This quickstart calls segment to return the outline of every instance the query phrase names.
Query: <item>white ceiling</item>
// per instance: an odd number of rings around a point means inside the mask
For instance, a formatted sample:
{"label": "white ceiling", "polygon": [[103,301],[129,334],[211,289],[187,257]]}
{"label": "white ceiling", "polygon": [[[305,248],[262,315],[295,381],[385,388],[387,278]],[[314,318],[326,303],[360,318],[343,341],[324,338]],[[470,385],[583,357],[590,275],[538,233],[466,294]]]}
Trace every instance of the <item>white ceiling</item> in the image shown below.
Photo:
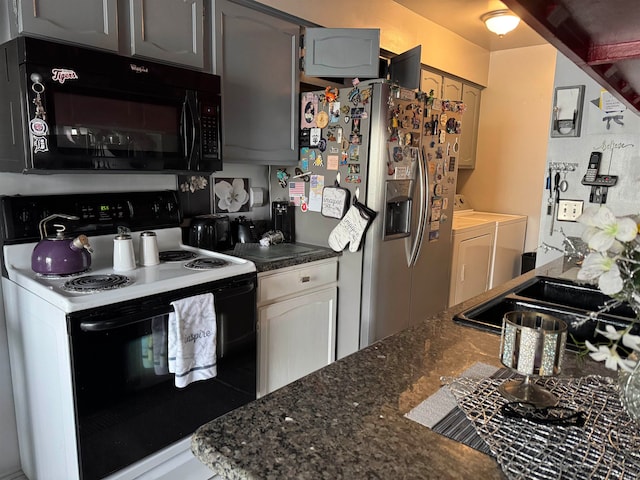
{"label": "white ceiling", "polygon": [[516,29],[501,38],[487,30],[480,18],[484,13],[507,8],[504,4],[497,0],[393,0],[397,3],[457,34],[473,43],[491,51],[510,49],[538,45],[548,43],[522,21]]}

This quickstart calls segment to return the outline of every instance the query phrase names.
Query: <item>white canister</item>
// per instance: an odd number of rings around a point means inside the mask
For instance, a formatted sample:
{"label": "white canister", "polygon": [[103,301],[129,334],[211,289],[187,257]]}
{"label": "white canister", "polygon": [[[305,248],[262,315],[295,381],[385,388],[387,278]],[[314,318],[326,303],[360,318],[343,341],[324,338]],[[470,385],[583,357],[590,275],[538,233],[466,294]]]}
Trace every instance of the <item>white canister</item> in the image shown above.
{"label": "white canister", "polygon": [[152,231],[145,231],[140,234],[139,255],[140,266],[151,266],[160,264],[156,233]]}
{"label": "white canister", "polygon": [[119,233],[114,239],[113,262],[113,267],[114,271],[128,271],[136,268],[135,256],[133,243],[131,235],[124,233]]}

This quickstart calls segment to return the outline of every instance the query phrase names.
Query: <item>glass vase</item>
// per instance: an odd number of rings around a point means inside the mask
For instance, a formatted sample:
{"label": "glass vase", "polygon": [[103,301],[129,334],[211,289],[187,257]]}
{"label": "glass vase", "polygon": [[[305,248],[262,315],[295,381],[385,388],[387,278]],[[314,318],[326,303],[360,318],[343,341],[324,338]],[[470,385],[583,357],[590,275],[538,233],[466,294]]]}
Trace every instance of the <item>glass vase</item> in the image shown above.
{"label": "glass vase", "polygon": [[[618,375],[618,379],[620,390],[621,400],[623,405],[630,416],[635,421],[640,425],[640,362],[638,362],[631,373],[623,370],[619,370]],[[628,357],[631,358],[636,357],[635,354]]]}

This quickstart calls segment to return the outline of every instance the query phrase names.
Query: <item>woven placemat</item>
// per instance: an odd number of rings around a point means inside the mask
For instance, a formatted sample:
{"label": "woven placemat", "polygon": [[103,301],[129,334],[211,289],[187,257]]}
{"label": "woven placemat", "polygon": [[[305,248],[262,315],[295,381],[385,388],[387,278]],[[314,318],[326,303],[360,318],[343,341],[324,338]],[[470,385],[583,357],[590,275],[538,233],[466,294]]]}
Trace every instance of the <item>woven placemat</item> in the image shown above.
{"label": "woven placemat", "polygon": [[537,379],[536,383],[553,392],[560,400],[560,406],[585,412],[587,417],[585,425],[581,427],[572,426],[542,425],[525,419],[504,417],[500,412],[501,406],[508,401],[499,393],[498,388],[504,380],[492,378],[477,379],[463,378],[444,379],[455,397],[459,407],[473,424],[477,433],[487,445],[509,479],[527,480],[550,479],[584,479],[591,478],[614,479],[640,479],[640,428],[629,416],[620,402],[618,386],[614,379],[597,376],[588,376],[579,378],[557,378]]}

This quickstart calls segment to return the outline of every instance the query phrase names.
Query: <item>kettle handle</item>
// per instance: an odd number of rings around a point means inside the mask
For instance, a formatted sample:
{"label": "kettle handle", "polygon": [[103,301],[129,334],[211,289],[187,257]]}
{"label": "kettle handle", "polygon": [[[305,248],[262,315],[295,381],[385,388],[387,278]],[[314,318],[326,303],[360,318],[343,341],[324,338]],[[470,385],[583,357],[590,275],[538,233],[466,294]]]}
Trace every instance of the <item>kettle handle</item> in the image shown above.
{"label": "kettle handle", "polygon": [[39,230],[42,240],[47,236],[46,227],[46,222],[55,218],[61,218],[69,220],[79,220],[79,217],[71,215],[57,213],[59,214],[53,214],[46,217],[42,219],[39,223]]}

